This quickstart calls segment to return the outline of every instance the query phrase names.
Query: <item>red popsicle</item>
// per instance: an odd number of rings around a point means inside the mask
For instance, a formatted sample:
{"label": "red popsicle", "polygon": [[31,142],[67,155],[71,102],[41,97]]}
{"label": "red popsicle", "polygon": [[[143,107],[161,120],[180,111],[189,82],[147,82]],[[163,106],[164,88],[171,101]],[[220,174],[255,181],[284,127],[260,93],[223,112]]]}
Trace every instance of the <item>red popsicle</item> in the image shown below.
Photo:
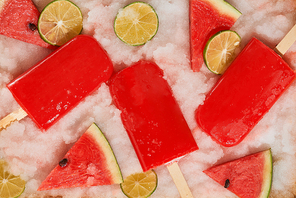
{"label": "red popsicle", "polygon": [[76,37],[55,51],[26,72],[10,83],[7,86],[21,107],[26,113],[22,111],[24,116],[28,114],[41,129],[47,129],[78,104],[82,100],[100,86],[102,82],[107,81],[113,72],[113,65],[106,52],[93,37],[85,35],[81,35]]}
{"label": "red popsicle", "polygon": [[[254,37],[238,56],[224,74],[219,80],[207,96],[203,104],[199,106],[196,112],[196,120],[201,129],[207,133],[218,143],[227,147],[234,146],[241,142],[246,136],[268,111],[283,93],[295,79],[295,73],[281,57]],[[277,50],[284,54],[288,48],[282,49],[278,45]],[[285,39],[283,42],[287,42]]]}
{"label": "red popsicle", "polygon": [[110,85],[110,91],[116,106],[122,111],[121,114],[122,121],[133,145],[143,170],[145,171],[170,162],[198,149],[197,145],[178,105],[167,82],[163,77],[163,72],[156,64],[151,62],[142,61],[117,73],[112,79]]}

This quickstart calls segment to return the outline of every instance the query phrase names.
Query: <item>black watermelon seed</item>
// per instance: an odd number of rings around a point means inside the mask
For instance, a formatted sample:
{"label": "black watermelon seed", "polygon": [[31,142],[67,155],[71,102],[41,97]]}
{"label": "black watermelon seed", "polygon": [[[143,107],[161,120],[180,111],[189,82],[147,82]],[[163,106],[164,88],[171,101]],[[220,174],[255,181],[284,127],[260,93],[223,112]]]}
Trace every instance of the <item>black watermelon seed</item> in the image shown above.
{"label": "black watermelon seed", "polygon": [[28,23],[30,24],[28,25],[30,30],[35,31],[37,28],[38,27],[34,24],[32,23]]}
{"label": "black watermelon seed", "polygon": [[59,162],[59,166],[61,167],[65,167],[67,165],[68,161],[69,160],[65,158]]}
{"label": "black watermelon seed", "polygon": [[230,184],[230,182],[228,178],[225,182],[224,188],[228,188]]}

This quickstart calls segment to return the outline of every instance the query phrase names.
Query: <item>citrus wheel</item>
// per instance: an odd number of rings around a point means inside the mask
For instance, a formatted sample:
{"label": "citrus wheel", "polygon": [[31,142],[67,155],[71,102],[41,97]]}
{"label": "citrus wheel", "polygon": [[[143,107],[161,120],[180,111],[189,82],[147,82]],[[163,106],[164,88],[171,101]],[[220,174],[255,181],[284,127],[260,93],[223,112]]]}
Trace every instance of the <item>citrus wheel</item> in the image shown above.
{"label": "citrus wheel", "polygon": [[132,198],[145,198],[150,196],[155,190],[157,186],[157,177],[156,173],[152,170],[148,170],[150,171],[140,173],[136,173],[131,175],[124,179],[124,182],[120,185],[123,192],[127,197]]}
{"label": "citrus wheel", "polygon": [[219,32],[210,38],[206,44],[206,46],[203,53],[205,63],[209,70],[216,74],[223,74],[231,63],[235,57],[235,49],[239,46],[241,38],[240,37],[236,32],[230,30],[227,30]]}
{"label": "citrus wheel", "polygon": [[26,182],[19,177],[20,176],[15,176],[5,170],[5,162],[1,161],[0,164],[0,197],[3,198],[15,198],[20,196],[23,192],[24,191]]}
{"label": "citrus wheel", "polygon": [[142,45],[153,38],[157,32],[159,23],[157,15],[153,7],[146,3],[142,2],[135,2],[128,5],[119,11],[115,19],[114,24],[114,30],[117,37],[127,44],[135,46]]}
{"label": "citrus wheel", "polygon": [[79,8],[73,3],[67,0],[55,0],[47,5],[43,10],[40,15],[38,22],[38,30],[42,39],[48,43],[54,45],[60,46],[64,44],[73,38],[81,33],[83,26],[83,19],[82,14]]}

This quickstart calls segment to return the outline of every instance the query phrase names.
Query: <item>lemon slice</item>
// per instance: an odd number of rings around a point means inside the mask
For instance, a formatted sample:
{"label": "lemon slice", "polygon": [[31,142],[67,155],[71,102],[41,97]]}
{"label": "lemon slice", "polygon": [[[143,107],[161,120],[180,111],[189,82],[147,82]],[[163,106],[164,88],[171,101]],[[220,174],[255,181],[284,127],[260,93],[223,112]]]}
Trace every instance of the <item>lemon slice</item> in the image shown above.
{"label": "lemon slice", "polygon": [[115,33],[119,39],[126,43],[130,45],[136,46],[145,44],[148,41],[152,39],[157,32],[158,28],[158,17],[153,7],[146,3],[142,2],[135,2],[128,5],[119,11],[114,22],[114,29]]}
{"label": "lemon slice", "polygon": [[1,161],[0,164],[0,197],[3,198],[14,198],[20,196],[23,192],[24,191],[26,182],[19,177],[20,176],[15,176],[5,170],[5,162]]}
{"label": "lemon slice", "polygon": [[121,183],[121,188],[123,192],[127,197],[132,198],[145,198],[150,196],[155,190],[157,186],[157,177],[156,173],[152,170],[149,171],[140,173],[136,173],[129,176],[125,179],[123,183]]}
{"label": "lemon slice", "polygon": [[207,43],[203,53],[205,63],[210,71],[211,71],[216,74],[223,74],[236,56],[235,51],[235,49],[239,46],[241,38],[240,37],[236,32],[230,30],[226,30],[224,31],[218,32],[218,33],[211,37]]}
{"label": "lemon slice", "polygon": [[79,8],[73,3],[67,0],[55,0],[47,5],[43,10],[40,15],[38,22],[38,30],[42,39],[48,43],[54,45],[60,46],[64,44],[73,38],[81,33],[83,25],[83,21],[82,14]]}

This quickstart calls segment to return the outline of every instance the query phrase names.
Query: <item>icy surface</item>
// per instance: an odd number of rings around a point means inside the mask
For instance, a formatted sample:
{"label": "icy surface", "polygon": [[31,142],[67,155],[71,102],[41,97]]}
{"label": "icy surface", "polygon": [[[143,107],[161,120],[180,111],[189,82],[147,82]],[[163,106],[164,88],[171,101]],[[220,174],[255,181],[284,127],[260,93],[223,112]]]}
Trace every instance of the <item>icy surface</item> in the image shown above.
{"label": "icy surface", "polygon": [[[219,76],[211,74],[204,65],[199,73],[190,70],[188,0],[144,0],[154,7],[159,17],[159,30],[155,37],[144,46],[134,47],[125,44],[117,38],[113,31],[113,22],[118,11],[133,0],[73,0],[81,8],[84,18],[84,26],[83,33],[93,35],[107,51],[114,64],[114,69],[118,71],[142,59],[154,61],[164,70],[166,78],[171,86],[200,149],[180,160],[179,165],[195,197],[204,198],[216,198],[237,197],[206,176],[202,171],[211,166],[266,149],[271,148],[274,160],[274,170],[271,197],[282,198],[293,198],[296,193],[296,160],[295,155],[296,143],[296,86],[294,82],[278,101],[241,144],[231,148],[224,148],[217,144],[206,134],[199,129],[194,119],[194,110],[203,102],[205,95],[211,88]],[[61,196],[72,198],[85,197],[126,197],[121,191],[119,185],[103,186],[82,189],[78,188],[63,190],[55,190],[44,192],[36,192],[37,188],[70,148],[93,122],[99,126],[105,135],[114,151],[124,178],[133,173],[141,171],[141,167],[120,119],[120,111],[113,105],[107,84],[102,86],[46,132],[42,133],[28,117],[19,122],[15,123],[0,133],[0,156],[7,161],[12,172],[19,175],[27,181],[26,189],[21,197],[40,197],[44,195]],[[253,35],[273,49],[295,23],[296,13],[296,0],[229,0],[228,2],[241,11],[242,15],[235,24],[232,29],[238,32],[242,38],[240,50],[246,45]],[[12,39],[0,35],[0,119],[19,107],[5,85],[45,57],[52,51],[37,46]],[[165,166],[156,168],[159,180],[157,189],[151,197],[179,197],[178,192]],[[296,44],[294,44],[283,58],[296,70]],[[50,0],[33,0],[40,11]],[[90,166],[89,172],[93,171]]]}

